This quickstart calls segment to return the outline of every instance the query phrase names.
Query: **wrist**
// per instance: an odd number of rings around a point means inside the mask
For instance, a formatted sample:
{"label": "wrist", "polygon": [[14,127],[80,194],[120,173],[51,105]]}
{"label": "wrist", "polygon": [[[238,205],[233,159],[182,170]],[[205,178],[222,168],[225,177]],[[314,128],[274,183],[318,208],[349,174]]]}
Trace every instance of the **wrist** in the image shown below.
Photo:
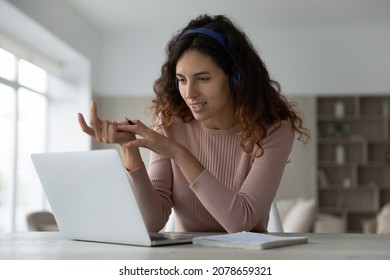
{"label": "wrist", "polygon": [[[177,163],[181,161],[183,159],[188,158],[190,152],[187,149],[187,148],[180,144],[178,144],[175,151],[172,154],[172,160],[176,162]],[[191,156],[193,155],[191,154],[190,154]]]}
{"label": "wrist", "polygon": [[121,153],[124,166],[128,171],[131,171],[143,165],[143,161],[139,151],[139,149],[129,148],[123,147],[121,144]]}

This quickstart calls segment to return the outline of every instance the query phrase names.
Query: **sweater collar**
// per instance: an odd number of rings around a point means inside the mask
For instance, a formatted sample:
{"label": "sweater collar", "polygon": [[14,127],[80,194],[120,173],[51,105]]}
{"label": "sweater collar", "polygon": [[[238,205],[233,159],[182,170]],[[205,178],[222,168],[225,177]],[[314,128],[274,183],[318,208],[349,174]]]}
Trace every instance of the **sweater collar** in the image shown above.
{"label": "sweater collar", "polygon": [[240,123],[238,121],[235,125],[228,129],[213,129],[207,128],[204,124],[197,121],[202,131],[203,131],[208,134],[219,135],[226,135],[237,134],[237,131],[238,133],[240,127]]}

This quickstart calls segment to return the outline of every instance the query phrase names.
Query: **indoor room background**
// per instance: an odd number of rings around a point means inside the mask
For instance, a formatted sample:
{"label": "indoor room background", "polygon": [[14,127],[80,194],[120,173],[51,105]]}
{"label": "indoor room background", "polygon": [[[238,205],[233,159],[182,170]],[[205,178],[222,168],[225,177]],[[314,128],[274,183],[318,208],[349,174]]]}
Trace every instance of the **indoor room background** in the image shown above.
{"label": "indoor room background", "polygon": [[[324,154],[337,152],[332,146],[321,147],[320,132],[321,112],[329,117],[335,113],[334,108],[341,104],[343,116],[362,112],[386,114],[385,104],[390,101],[390,2],[383,0],[313,0],[260,0],[168,1],[136,0],[0,0],[0,48],[15,54],[16,59],[31,61],[47,71],[47,85],[45,93],[45,128],[41,133],[43,143],[25,151],[21,144],[26,139],[33,139],[38,132],[34,130],[24,136],[20,130],[23,118],[12,117],[17,127],[5,129],[9,105],[0,99],[1,152],[0,157],[0,232],[26,230],[25,217],[29,212],[49,209],[27,154],[34,152],[82,150],[116,147],[95,143],[82,133],[77,124],[77,113],[82,112],[88,117],[90,99],[96,100],[101,118],[120,120],[126,117],[141,120],[150,125],[153,121],[147,109],[153,96],[153,82],[157,77],[164,59],[164,49],[169,38],[192,18],[202,13],[229,15],[246,31],[268,67],[272,77],[281,83],[283,94],[291,101],[296,101],[303,114],[305,126],[310,129],[312,138],[308,144],[295,143],[276,199],[314,199],[318,208],[320,200],[332,201],[332,193],[321,194],[319,184],[319,148]],[[377,206],[357,217],[358,223],[373,217],[390,198],[390,190],[389,168],[385,165],[384,170],[374,171],[373,175],[382,176],[385,190],[373,195]],[[389,136],[390,123],[386,120],[380,146],[385,151]],[[0,94],[16,86],[0,75]],[[31,116],[44,109],[33,103],[27,103],[31,108]],[[355,193],[350,204],[359,203],[360,195]],[[360,153],[358,148],[352,151],[344,150],[345,155]],[[22,110],[21,99],[11,104]],[[148,163],[148,151],[143,151],[144,162]],[[331,181],[336,163],[327,175]],[[346,212],[337,211],[332,213],[341,218]],[[363,231],[360,225],[352,231]],[[366,180],[357,174],[357,180]],[[372,193],[359,194],[366,197]]]}

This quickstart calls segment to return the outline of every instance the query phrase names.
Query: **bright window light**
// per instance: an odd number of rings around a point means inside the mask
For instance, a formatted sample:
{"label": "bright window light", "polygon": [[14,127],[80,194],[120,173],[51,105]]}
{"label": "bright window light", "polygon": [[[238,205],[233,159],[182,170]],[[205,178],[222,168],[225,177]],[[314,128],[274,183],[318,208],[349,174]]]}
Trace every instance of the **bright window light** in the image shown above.
{"label": "bright window light", "polygon": [[24,86],[34,90],[38,92],[43,93],[46,91],[47,85],[47,72],[43,69],[23,59],[19,59],[18,71],[18,75],[19,83]]}
{"label": "bright window light", "polygon": [[11,53],[1,48],[0,49],[0,77],[1,77],[8,80],[15,81],[16,75],[16,57]]}
{"label": "bright window light", "polygon": [[16,228],[20,229],[24,228],[25,221],[24,217],[35,210],[40,208],[44,205],[43,192],[38,177],[37,177],[30,157],[32,153],[40,153],[45,151],[46,137],[46,117],[47,99],[42,95],[36,93],[21,87],[18,91],[18,144],[17,167],[17,188],[18,192],[17,201],[17,220]]}
{"label": "bright window light", "polygon": [[[15,62],[14,67],[16,77],[12,82],[11,75],[4,75],[7,79],[0,80],[0,130],[2,136],[0,140],[0,232],[15,231],[26,231],[26,215],[32,212],[43,208],[46,202],[45,197],[31,160],[30,154],[43,152],[46,150],[48,97],[46,92],[48,75],[45,70],[14,55]],[[10,57],[6,52],[2,52],[3,57]],[[3,68],[3,61],[2,59],[0,64]],[[12,60],[8,59],[10,65]]]}
{"label": "bright window light", "polygon": [[15,90],[11,87],[0,83],[0,130],[3,137],[1,137],[0,155],[0,232],[7,231],[11,225],[8,221],[11,214],[12,196],[12,188],[14,180],[14,166],[15,134],[15,98],[16,94]]}

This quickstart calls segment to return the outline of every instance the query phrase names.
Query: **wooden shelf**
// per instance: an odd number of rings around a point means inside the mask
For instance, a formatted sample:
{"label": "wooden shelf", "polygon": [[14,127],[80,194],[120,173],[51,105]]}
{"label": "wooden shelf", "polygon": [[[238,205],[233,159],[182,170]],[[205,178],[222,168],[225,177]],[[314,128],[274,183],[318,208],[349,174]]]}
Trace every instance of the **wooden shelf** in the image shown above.
{"label": "wooden shelf", "polygon": [[336,215],[342,218],[347,232],[362,232],[362,222],[368,219],[375,218],[376,214],[385,203],[390,202],[390,108],[390,96],[368,96],[330,96],[317,98],[317,125],[318,129],[317,142],[318,203],[320,212]]}

